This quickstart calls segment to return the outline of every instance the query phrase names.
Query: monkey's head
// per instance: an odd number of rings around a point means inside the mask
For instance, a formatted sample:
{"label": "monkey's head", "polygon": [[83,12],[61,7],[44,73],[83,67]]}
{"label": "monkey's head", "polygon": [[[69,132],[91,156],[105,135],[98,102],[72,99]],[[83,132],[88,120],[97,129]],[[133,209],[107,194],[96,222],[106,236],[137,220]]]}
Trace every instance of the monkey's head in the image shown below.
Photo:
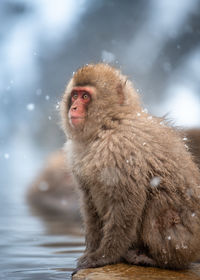
{"label": "monkey's head", "polygon": [[89,137],[94,133],[103,127],[105,128],[114,125],[114,121],[118,120],[126,116],[123,114],[133,113],[134,108],[136,112],[140,106],[138,96],[134,90],[130,81],[117,70],[106,64],[100,63],[98,64],[90,64],[83,67],[78,70],[68,84],[61,103],[61,108],[62,122],[64,130],[69,137],[84,138],[84,136]]}

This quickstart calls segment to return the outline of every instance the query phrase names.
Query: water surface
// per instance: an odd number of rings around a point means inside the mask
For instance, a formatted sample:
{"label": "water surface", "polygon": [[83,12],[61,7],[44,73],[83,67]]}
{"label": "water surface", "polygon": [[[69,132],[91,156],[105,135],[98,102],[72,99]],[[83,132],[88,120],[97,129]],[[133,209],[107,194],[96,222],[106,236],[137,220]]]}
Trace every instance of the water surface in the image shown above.
{"label": "water surface", "polygon": [[68,230],[65,223],[64,227],[61,221],[56,221],[50,217],[45,223],[37,217],[32,216],[28,207],[23,199],[18,197],[10,199],[7,193],[2,191],[0,199],[0,279],[11,279],[15,280],[32,279],[70,279],[71,272],[72,272],[76,265],[76,258],[80,256],[84,249],[84,238],[78,232],[76,228],[73,232],[73,227],[69,225]]}

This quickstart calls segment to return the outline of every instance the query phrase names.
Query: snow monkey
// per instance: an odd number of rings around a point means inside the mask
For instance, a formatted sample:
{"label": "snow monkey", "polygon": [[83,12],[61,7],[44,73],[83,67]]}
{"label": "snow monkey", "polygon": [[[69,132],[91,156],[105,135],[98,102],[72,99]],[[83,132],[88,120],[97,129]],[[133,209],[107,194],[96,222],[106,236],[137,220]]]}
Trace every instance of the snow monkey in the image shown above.
{"label": "snow monkey", "polygon": [[142,109],[139,98],[130,81],[118,70],[106,64],[100,63],[87,65],[77,70],[68,84],[61,103],[62,125],[67,137],[66,149],[74,176],[78,184],[81,197],[82,210],[85,227],[86,241],[85,253],[78,260],[77,269],[102,266],[123,261],[136,265],[156,266],[161,268],[178,269],[183,269],[200,256],[200,174],[179,132],[174,129],[164,120],[150,115],[146,110]]}

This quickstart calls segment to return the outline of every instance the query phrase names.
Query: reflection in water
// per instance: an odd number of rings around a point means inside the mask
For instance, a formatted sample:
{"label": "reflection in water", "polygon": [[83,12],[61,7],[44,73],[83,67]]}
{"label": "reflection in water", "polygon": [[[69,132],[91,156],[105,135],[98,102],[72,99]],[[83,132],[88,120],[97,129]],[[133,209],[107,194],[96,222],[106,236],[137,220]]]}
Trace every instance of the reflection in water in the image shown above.
{"label": "reflection in water", "polygon": [[[23,178],[17,177],[13,178],[13,171],[7,177],[11,183],[6,183],[6,179],[1,182],[2,178],[0,176],[0,275],[0,279],[35,279],[70,279],[71,273],[76,265],[76,260],[82,253],[84,249],[84,239],[80,225],[81,225],[78,207],[77,197],[74,191],[74,186],[70,178],[68,173],[58,167],[61,162],[63,168],[63,157],[58,157],[56,153],[47,165],[45,162],[46,167],[32,185],[28,188],[27,172]],[[39,188],[41,180],[48,182],[48,189],[44,189]],[[25,200],[25,195],[28,189],[29,206]],[[63,199],[67,203],[63,203]],[[53,172],[54,168],[57,171]]]}
{"label": "reflection in water", "polygon": [[[0,250],[1,254],[0,261],[0,279],[13,279],[17,280],[28,279],[70,279],[71,273],[75,267],[77,258],[81,255],[84,249],[84,239],[76,227],[75,233],[71,227],[70,229],[70,234],[67,233],[67,228],[62,226],[62,221],[49,220],[45,222],[45,226],[48,225],[46,234],[46,228],[42,222],[28,214],[28,209],[24,204],[18,205],[12,211],[7,204],[7,213],[5,216],[5,208],[0,214]],[[52,228],[55,227],[59,228],[59,234],[52,235],[48,233],[48,228]],[[1,208],[6,205],[1,203]]]}

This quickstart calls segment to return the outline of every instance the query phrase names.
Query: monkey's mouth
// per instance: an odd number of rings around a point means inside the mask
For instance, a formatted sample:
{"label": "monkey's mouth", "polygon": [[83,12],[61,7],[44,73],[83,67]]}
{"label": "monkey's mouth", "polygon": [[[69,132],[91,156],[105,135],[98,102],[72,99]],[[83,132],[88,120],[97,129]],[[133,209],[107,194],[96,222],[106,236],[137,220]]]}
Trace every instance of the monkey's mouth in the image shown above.
{"label": "monkey's mouth", "polygon": [[74,116],[69,119],[70,120],[70,124],[74,127],[78,126],[84,122],[85,118],[83,117]]}

